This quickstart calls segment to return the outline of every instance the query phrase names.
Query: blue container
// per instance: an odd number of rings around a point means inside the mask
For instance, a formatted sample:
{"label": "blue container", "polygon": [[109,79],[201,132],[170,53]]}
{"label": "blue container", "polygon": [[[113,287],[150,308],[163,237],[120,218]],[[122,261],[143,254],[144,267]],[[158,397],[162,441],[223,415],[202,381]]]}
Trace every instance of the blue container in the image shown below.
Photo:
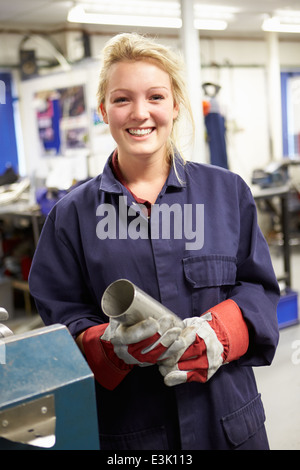
{"label": "blue container", "polygon": [[299,323],[298,312],[298,296],[297,292],[288,289],[285,294],[282,294],[278,304],[277,311],[277,316],[278,320],[279,328],[290,326]]}

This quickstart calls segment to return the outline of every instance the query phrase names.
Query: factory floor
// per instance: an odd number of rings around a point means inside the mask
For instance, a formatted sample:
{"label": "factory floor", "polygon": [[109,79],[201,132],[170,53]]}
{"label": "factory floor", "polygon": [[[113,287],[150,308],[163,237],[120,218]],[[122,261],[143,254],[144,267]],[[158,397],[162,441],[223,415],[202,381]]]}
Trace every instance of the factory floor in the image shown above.
{"label": "factory floor", "polygon": [[[261,393],[266,415],[266,426],[271,450],[300,450],[300,323],[295,325],[280,329],[280,340],[274,360],[271,366],[255,368],[255,374],[259,392]],[[14,334],[18,334],[44,326],[36,313],[24,316],[19,311],[12,320],[4,323],[11,328]],[[292,287],[299,295],[298,301],[299,318],[300,314],[300,247],[292,247],[291,267]],[[271,254],[275,271],[279,277],[282,273],[282,253],[280,248],[270,248]]]}
{"label": "factory floor", "polygon": [[[261,393],[266,415],[266,426],[271,450],[300,450],[300,323],[295,325],[280,329],[280,337],[278,346],[275,357],[271,366],[258,368],[254,369],[259,391]],[[291,278],[292,289],[298,293],[298,314],[300,319],[300,246],[295,246],[291,248]],[[279,248],[270,248],[275,273],[279,276],[283,273],[282,266],[283,268],[282,254]]]}

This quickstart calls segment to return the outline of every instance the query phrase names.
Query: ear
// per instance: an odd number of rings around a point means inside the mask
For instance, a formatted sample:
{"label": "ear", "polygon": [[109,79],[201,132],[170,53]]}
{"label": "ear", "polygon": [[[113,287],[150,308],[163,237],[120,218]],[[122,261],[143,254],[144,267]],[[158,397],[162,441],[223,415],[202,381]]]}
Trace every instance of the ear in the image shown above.
{"label": "ear", "polygon": [[102,116],[103,120],[107,125],[108,123],[107,115],[104,104],[102,102],[99,107],[99,110]]}
{"label": "ear", "polygon": [[179,104],[174,101],[173,114],[173,120],[176,120],[177,116],[178,118],[179,110]]}

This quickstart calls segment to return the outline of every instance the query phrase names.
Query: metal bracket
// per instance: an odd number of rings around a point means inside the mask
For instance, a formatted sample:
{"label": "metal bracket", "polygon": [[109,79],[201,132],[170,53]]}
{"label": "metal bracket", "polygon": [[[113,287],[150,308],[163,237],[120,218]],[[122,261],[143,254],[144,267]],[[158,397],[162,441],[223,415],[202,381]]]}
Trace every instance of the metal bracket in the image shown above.
{"label": "metal bracket", "polygon": [[56,419],[55,410],[54,395],[48,395],[41,398],[12,407],[0,411],[0,436],[11,441],[45,448],[50,448],[54,446],[56,440],[55,435]]}

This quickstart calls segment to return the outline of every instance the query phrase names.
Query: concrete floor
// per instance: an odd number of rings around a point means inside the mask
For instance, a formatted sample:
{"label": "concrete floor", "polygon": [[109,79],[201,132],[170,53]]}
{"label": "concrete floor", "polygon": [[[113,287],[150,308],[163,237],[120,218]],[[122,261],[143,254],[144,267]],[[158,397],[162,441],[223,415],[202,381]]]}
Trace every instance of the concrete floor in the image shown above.
{"label": "concrete floor", "polygon": [[[280,329],[280,340],[274,360],[270,367],[255,368],[255,375],[257,380],[258,388],[261,394],[265,409],[266,417],[266,426],[271,450],[300,450],[300,324]],[[291,261],[292,289],[298,292],[298,312],[300,312],[300,251],[299,247],[293,247]],[[280,250],[271,248],[271,252],[274,268],[277,275],[282,275],[282,259]]]}
{"label": "concrete floor", "polygon": [[[293,344],[300,344],[300,324],[281,330],[280,339],[275,359],[270,367],[255,368],[255,373],[259,392],[261,393],[266,415],[266,426],[271,450],[300,450],[300,352],[298,353],[296,362],[294,357],[296,349],[293,348]],[[300,351],[300,346],[298,345],[298,351]]]}

